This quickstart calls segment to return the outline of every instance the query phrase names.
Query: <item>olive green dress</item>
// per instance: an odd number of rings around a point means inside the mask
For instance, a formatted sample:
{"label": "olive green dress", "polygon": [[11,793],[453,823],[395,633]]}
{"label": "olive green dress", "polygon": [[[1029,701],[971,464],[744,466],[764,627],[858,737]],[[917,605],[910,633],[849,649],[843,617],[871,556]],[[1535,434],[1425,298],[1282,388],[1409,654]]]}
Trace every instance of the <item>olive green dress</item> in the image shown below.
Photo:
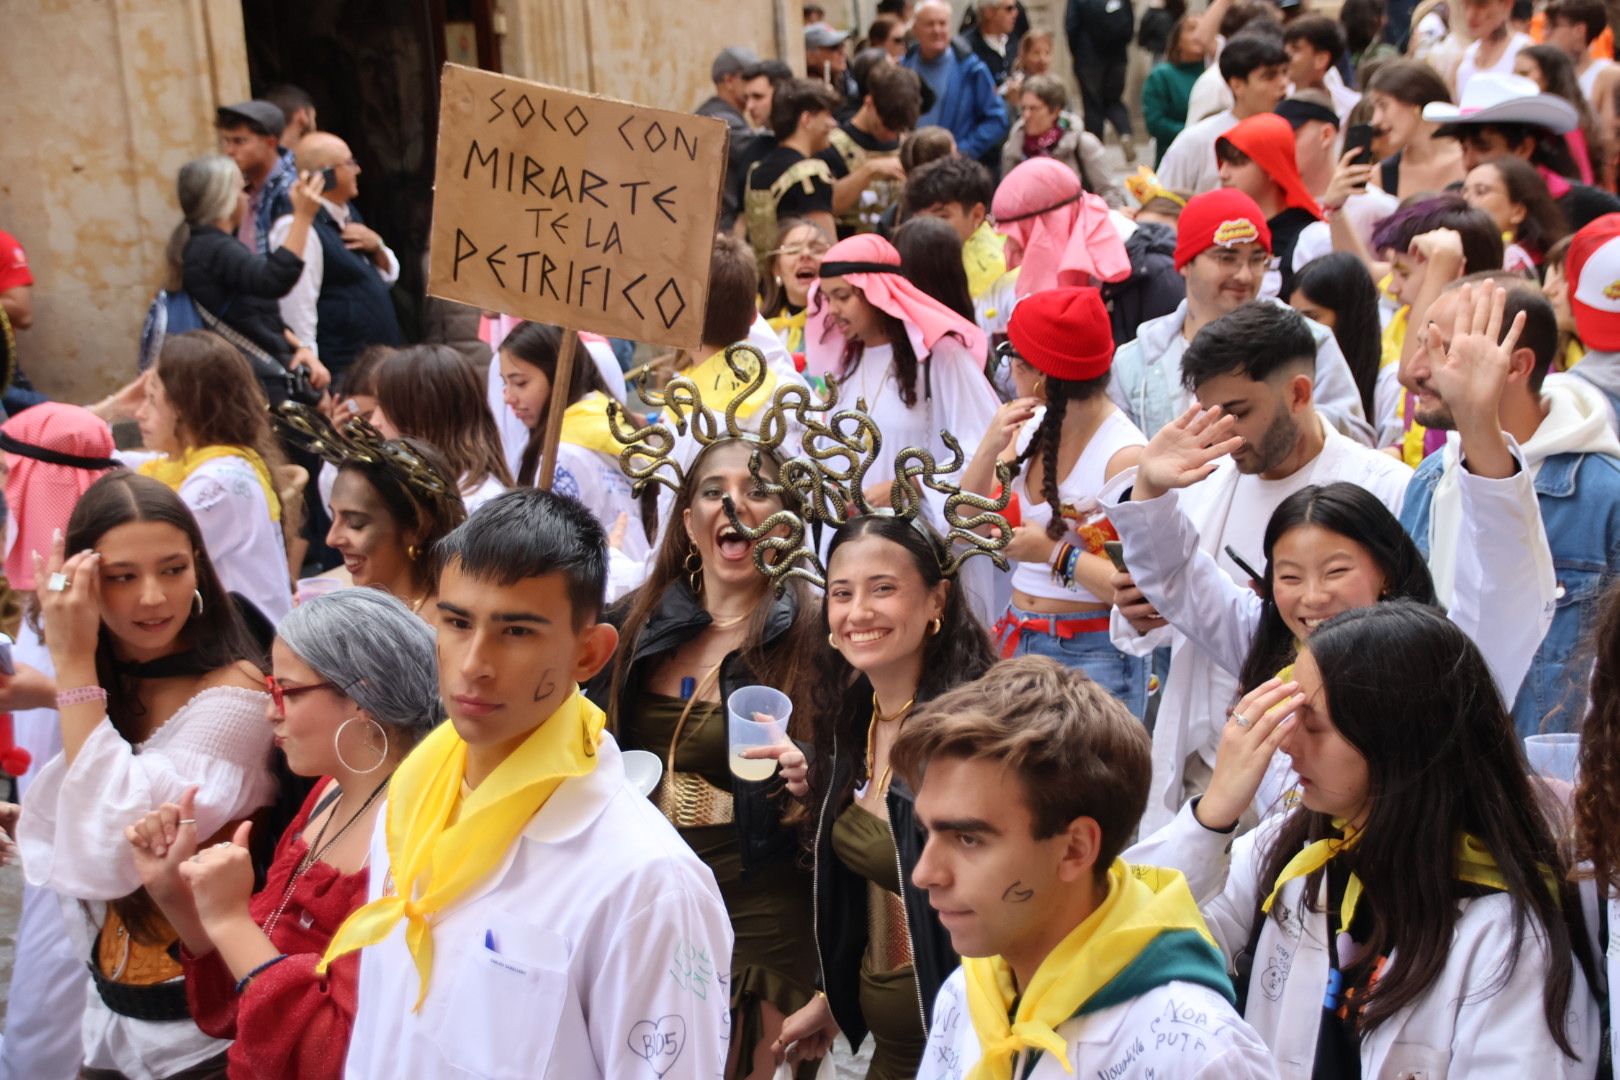
{"label": "olive green dress", "polygon": [[921,1062],[927,1038],[919,991],[914,975],[909,934],[900,889],[900,869],[895,846],[888,822],[852,802],[835,820],[830,841],[838,858],[853,872],[868,881],[868,940],[860,971],[860,1007],[874,1040],[874,1051],[866,1080],[907,1080],[914,1077]]}
{"label": "olive green dress", "polygon": [[[811,879],[790,857],[753,868],[745,881],[735,823],[679,829],[681,835],[714,874],[735,933],[731,969],[731,1006],[741,1030],[740,1074],[749,1071],[747,1057],[763,1031],[758,1002],[769,1002],[786,1017],[811,1002],[818,963],[812,934],[807,932],[813,921]],[[676,749],[675,766],[678,771],[696,773],[723,791],[731,792],[733,779],[729,769],[727,719],[719,703],[700,701],[693,704]],[[649,693],[620,720],[626,743],[652,751],[667,763],[670,743],[686,703],[677,698]]]}

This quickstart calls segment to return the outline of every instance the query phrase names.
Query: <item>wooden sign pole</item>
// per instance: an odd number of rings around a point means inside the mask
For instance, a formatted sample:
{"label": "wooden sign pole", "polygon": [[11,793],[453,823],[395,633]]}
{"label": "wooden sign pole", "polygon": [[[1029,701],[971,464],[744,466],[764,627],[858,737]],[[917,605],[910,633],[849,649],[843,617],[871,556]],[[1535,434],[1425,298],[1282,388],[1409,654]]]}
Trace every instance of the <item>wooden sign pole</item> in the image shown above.
{"label": "wooden sign pole", "polygon": [[540,489],[548,491],[552,489],[563,417],[567,404],[578,347],[578,332],[569,328],[564,333],[560,343],[554,377],[551,384],[542,457],[537,484]]}

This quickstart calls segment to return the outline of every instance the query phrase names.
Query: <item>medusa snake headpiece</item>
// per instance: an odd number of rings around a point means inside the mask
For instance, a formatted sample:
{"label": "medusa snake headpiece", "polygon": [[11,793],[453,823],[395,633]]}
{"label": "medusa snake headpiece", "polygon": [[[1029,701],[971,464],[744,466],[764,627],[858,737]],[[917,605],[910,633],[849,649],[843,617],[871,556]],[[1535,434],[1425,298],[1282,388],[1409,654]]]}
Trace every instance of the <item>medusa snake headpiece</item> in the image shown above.
{"label": "medusa snake headpiece", "polygon": [[353,464],[383,469],[395,478],[416,498],[426,505],[441,502],[460,495],[442,475],[403,441],[386,439],[377,429],[363,419],[353,418],[339,428],[318,411],[306,405],[288,401],[273,409],[272,414],[277,427],[293,442],[339,468]]}

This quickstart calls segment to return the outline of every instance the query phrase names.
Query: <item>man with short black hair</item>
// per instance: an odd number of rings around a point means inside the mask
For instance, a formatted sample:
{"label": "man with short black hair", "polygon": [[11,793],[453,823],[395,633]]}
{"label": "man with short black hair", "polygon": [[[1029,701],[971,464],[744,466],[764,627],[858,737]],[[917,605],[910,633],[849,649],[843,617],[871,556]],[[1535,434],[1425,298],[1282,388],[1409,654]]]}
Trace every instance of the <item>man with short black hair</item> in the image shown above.
{"label": "man with short black hair", "polygon": [[602,524],[577,501],[536,489],[514,489],[492,500],[439,544],[436,604],[439,676],[449,721],[424,738],[395,771],[371,846],[368,901],[338,929],[322,962],[364,948],[346,1070],[352,1076],[545,1075],[589,1080],[647,1075],[669,1080],[709,1080],[723,1072],[729,1040],[731,924],[713,876],[654,806],[630,782],[604,716],[578,689],[611,659],[619,635],[601,619],[607,546]]}
{"label": "man with short black hair", "polygon": [[1128,864],[1120,857],[1140,818],[1151,780],[1150,741],[1139,721],[1082,672],[1045,657],[1027,656],[999,663],[983,676],[918,708],[891,751],[896,774],[916,791],[916,816],[927,837],[911,881],[925,891],[963,962],[936,996],[918,1080],[957,1080],[964,1076],[1055,1080],[1074,1077],[1161,1076],[1205,1080],[1260,1080],[1278,1075],[1270,1049],[1238,1015],[1224,957],[1215,946],[1185,879],[1178,871]]}
{"label": "man with short black hair", "polygon": [[777,238],[776,222],[783,217],[799,217],[815,222],[829,237],[837,233],[833,212],[833,177],[827,162],[819,156],[830,144],[838,98],[832,90],[818,81],[793,79],[777,86],[773,98],[771,125],[777,145],[747,169],[743,201],[749,240],[760,257],[774,248]]}
{"label": "man with short black hair", "polygon": [[221,152],[232,158],[242,172],[249,198],[248,210],[238,227],[237,236],[249,249],[266,256],[270,251],[269,231],[274,220],[292,211],[289,190],[298,177],[293,154],[279,144],[286,117],[277,106],[267,101],[255,100],[217,108],[216,127]]}
{"label": "man with short black hair", "polygon": [[711,77],[714,87],[714,94],[699,105],[695,111],[697,115],[723,119],[731,130],[733,139],[749,133],[752,128],[745,113],[746,99],[744,72],[759,61],[757,55],[750,49],[733,46],[722,49],[711,64]]}
{"label": "man with short black hair", "polygon": [[263,99],[277,106],[286,118],[285,126],[280,139],[281,146],[296,154],[300,142],[305,135],[318,130],[316,107],[310,95],[300,87],[289,83],[282,83],[265,92]]}
{"label": "man with short black hair", "polygon": [[1230,40],[1220,54],[1219,70],[1233,96],[1233,106],[1183,129],[1165,153],[1157,171],[1160,184],[1168,190],[1201,193],[1219,186],[1220,180],[1214,149],[1215,140],[1245,118],[1274,110],[1286,93],[1288,56],[1282,45],[1270,35],[1246,32]]}
{"label": "man with short black hair", "polygon": [[1289,23],[1284,29],[1284,45],[1288,58],[1287,75],[1296,93],[1306,90],[1317,89],[1329,93],[1342,122],[1360,99],[1360,94],[1345,86],[1337,65],[1346,48],[1344,32],[1336,20],[1322,15],[1305,14]]}
{"label": "man with short black hair", "polygon": [[[1495,409],[1501,431],[1517,442],[1525,468],[1532,474],[1557,582],[1556,610],[1512,709],[1521,736],[1575,730],[1587,696],[1589,664],[1578,661],[1579,649],[1605,583],[1620,569],[1620,448],[1603,391],[1574,375],[1547,378],[1557,352],[1557,318],[1536,285],[1496,271],[1461,278],[1428,307],[1423,324],[1410,326],[1408,336],[1417,335],[1418,346],[1400,362],[1400,381],[1415,396],[1415,420],[1434,431],[1461,432],[1458,411],[1435,373],[1463,336],[1480,339],[1471,350],[1513,340]],[[1460,439],[1449,437],[1445,446],[1422,460],[1407,491],[1401,521],[1429,562],[1440,605],[1452,605],[1456,563],[1468,553],[1456,489],[1459,469],[1473,469],[1459,451]],[[1499,331],[1494,341],[1484,342],[1486,324],[1458,317],[1475,309],[1476,289],[1506,289]]]}
{"label": "man with short black hair", "polygon": [[770,132],[770,118],[775,86],[794,77],[790,68],[785,62],[775,59],[767,59],[751,65],[743,72],[745,112],[750,128],[756,132]]}
{"label": "man with short black hair", "polygon": [[857,112],[831,133],[830,146],[819,155],[828,165],[834,178],[832,208],[838,217],[838,238],[875,230],[881,217],[899,201],[906,174],[897,157],[902,136],[915,128],[922,101],[922,84],[916,73],[884,60],[874,64],[865,78],[867,91]]}
{"label": "man with short black hair", "polygon": [[952,156],[933,161],[911,173],[906,180],[904,205],[911,216],[933,216],[948,222],[962,239],[964,268],[967,274],[970,294],[976,302],[1007,272],[1004,250],[1005,238],[992,227],[987,216],[996,187],[987,169],[977,161],[964,157]]}

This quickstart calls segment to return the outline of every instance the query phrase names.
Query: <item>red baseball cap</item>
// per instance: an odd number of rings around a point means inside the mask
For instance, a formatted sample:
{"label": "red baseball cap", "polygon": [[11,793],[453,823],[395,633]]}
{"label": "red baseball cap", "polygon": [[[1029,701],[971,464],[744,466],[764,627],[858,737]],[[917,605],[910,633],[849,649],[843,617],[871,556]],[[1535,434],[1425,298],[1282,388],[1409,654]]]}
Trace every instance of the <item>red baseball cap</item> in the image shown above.
{"label": "red baseball cap", "polygon": [[1610,213],[1594,219],[1576,233],[1571,242],[1565,261],[1568,290],[1577,334],[1586,347],[1605,352],[1620,351],[1620,213]]}
{"label": "red baseball cap", "polygon": [[1253,242],[1259,244],[1268,254],[1272,252],[1271,234],[1262,210],[1252,198],[1241,191],[1223,188],[1202,193],[1188,200],[1178,222],[1174,266],[1178,271],[1199,254],[1215,246],[1230,248],[1240,243]]}
{"label": "red baseball cap", "polygon": [[1109,371],[1114,352],[1111,321],[1098,289],[1091,287],[1068,287],[1051,289],[1031,294],[1016,304],[1009,319],[1008,337],[1019,356],[1050,377],[1070,381],[1084,381],[1097,378]]}

